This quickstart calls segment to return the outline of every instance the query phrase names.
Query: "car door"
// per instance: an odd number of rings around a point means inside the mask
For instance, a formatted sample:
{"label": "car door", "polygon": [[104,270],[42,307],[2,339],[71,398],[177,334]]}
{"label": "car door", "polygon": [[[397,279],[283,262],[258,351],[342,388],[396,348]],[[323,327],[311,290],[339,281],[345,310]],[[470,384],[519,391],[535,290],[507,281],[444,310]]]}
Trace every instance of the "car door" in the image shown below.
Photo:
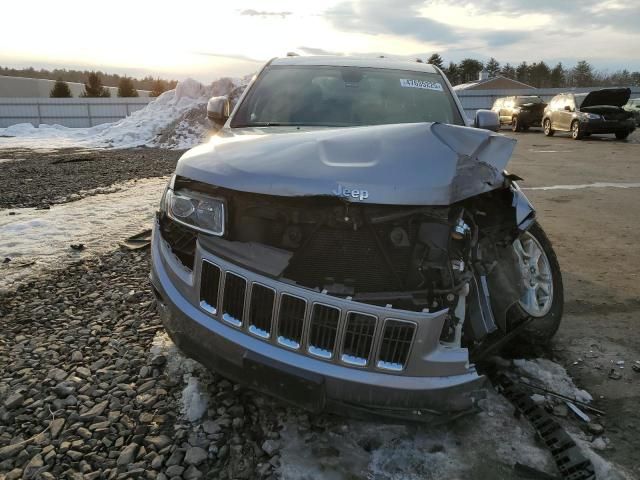
{"label": "car door", "polygon": [[575,97],[571,94],[565,95],[565,99],[563,107],[561,111],[562,113],[562,117],[561,125],[562,130],[570,131],[571,125],[576,110]]}
{"label": "car door", "polygon": [[552,129],[556,129],[559,123],[560,118],[559,117],[558,111],[561,107],[560,106],[562,103],[563,95],[557,95],[553,97],[549,104],[549,112],[548,116],[551,122]]}
{"label": "car door", "polygon": [[501,123],[507,124],[511,123],[512,110],[514,97],[506,97],[502,106],[500,115],[501,117]]}
{"label": "car door", "polygon": [[553,127],[556,130],[568,131],[572,114],[572,112],[566,109],[570,107],[570,102],[569,95],[562,95],[558,102],[557,106],[554,110]]}
{"label": "car door", "polygon": [[492,111],[494,111],[500,118],[500,112],[503,100],[502,98],[497,98],[499,99],[496,99],[492,107]]}

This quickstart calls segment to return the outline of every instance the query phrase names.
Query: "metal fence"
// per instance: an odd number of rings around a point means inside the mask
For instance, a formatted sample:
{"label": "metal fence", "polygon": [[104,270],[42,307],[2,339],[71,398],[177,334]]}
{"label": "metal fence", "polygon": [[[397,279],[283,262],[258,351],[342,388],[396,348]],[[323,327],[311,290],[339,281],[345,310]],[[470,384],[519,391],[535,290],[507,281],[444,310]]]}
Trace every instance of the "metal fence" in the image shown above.
{"label": "metal fence", "polygon": [[0,128],[20,123],[30,123],[35,126],[42,124],[57,124],[69,127],[89,127],[119,120],[126,117],[135,111],[144,108],[154,98],[144,97],[123,98],[0,98]]}
{"label": "metal fence", "polygon": [[[543,100],[548,102],[552,97],[560,93],[583,93],[601,89],[602,87],[587,87],[583,88],[552,88],[530,89],[507,90],[503,89],[497,90],[478,90],[468,89],[455,91],[456,92],[468,117],[473,119],[478,109],[490,109],[496,99],[507,96],[522,95],[535,95],[540,96]],[[640,97],[640,87],[631,87],[631,98]]]}

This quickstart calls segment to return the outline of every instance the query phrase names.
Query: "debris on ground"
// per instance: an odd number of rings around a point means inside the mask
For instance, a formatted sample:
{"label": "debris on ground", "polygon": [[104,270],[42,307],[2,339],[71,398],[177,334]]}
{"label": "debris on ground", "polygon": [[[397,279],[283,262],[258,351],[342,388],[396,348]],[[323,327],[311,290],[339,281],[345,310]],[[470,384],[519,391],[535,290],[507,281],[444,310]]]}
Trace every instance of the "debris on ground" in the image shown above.
{"label": "debris on ground", "polygon": [[77,244],[72,244],[71,243],[70,248],[74,250],[81,251],[85,249],[85,245],[83,243],[79,243]]}

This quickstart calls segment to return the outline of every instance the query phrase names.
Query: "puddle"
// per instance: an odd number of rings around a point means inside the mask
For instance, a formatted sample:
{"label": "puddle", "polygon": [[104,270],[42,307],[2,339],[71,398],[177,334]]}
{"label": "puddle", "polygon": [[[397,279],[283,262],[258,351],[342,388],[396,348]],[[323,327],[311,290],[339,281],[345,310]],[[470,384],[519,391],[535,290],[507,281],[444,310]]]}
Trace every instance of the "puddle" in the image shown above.
{"label": "puddle", "polygon": [[567,185],[558,185],[538,187],[530,187],[522,188],[522,190],[576,190],[590,188],[640,188],[640,183],[626,183],[604,182],[596,182],[589,184]]}
{"label": "puddle", "polygon": [[[117,192],[92,196],[70,203],[52,206],[49,210],[37,210],[32,208],[5,210],[0,210],[0,289],[4,288],[51,268],[56,268],[89,255],[100,254],[115,248],[128,237],[150,227],[168,177],[142,180],[115,185]],[[84,244],[84,250],[78,251],[71,249],[70,244]],[[11,262],[1,263],[7,257],[11,258]]]}

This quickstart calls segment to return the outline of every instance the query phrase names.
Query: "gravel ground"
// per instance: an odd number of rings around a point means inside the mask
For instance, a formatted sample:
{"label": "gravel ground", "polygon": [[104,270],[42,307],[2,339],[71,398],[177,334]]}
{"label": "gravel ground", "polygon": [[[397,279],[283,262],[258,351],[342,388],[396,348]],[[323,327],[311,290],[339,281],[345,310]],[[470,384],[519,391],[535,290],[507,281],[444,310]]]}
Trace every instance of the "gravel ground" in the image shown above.
{"label": "gravel ground", "polygon": [[198,372],[204,395],[212,399],[210,407],[198,423],[188,423],[181,414],[184,380],[180,368],[169,368],[173,360],[151,348],[160,326],[152,296],[146,286],[149,267],[147,252],[118,252],[75,264],[70,268],[36,280],[0,300],[0,315],[3,319],[3,333],[0,342],[0,477],[4,479],[61,478],[82,479],[110,478],[189,479],[208,478],[268,478],[279,461],[279,425],[285,414],[284,408],[204,371]]}
{"label": "gravel ground", "polygon": [[2,149],[0,153],[0,167],[3,178],[11,180],[3,182],[3,190],[0,199],[0,208],[40,207],[77,200],[90,194],[106,190],[113,184],[135,179],[165,176],[173,173],[177,161],[183,152],[155,149],[117,150],[85,150],[73,149],[57,150],[53,152],[22,149]]}

